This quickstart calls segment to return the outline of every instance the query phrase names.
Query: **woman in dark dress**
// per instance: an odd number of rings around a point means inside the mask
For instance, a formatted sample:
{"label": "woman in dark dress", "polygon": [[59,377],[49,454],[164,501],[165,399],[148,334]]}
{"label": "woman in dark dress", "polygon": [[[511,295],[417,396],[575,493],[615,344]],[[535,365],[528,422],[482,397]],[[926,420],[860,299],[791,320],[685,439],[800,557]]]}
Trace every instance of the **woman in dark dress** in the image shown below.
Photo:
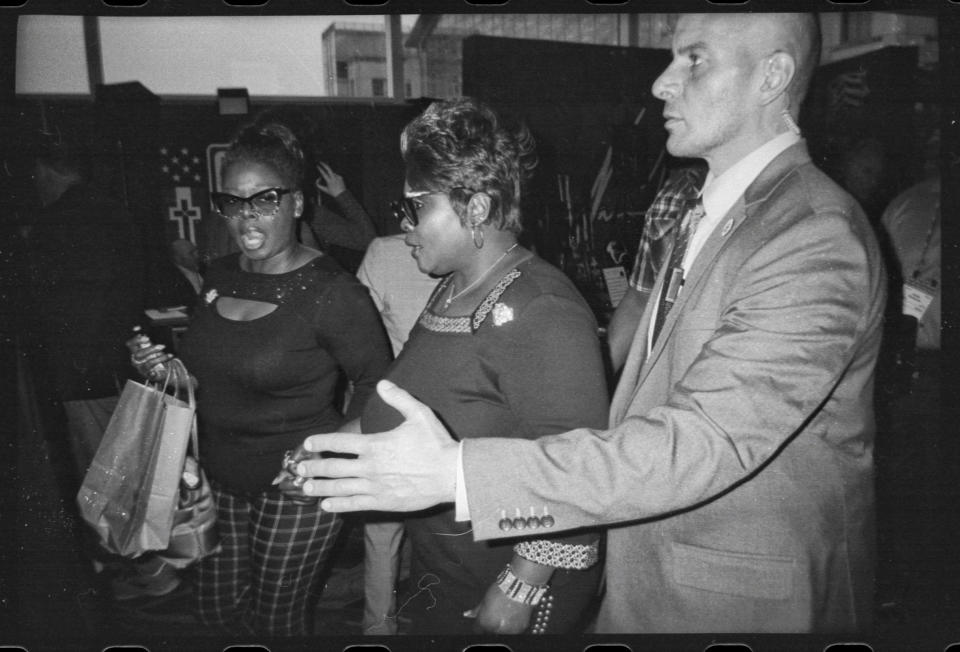
{"label": "woman in dark dress", "polygon": [[[252,125],[237,136],[223,160],[221,192],[213,194],[213,202],[241,250],[213,262],[207,270],[198,305],[178,354],[197,381],[201,460],[215,494],[222,551],[201,561],[197,566],[196,595],[200,620],[233,633],[246,632],[272,636],[309,634],[312,626],[310,595],[342,523],[338,516],[322,511],[317,500],[302,501],[284,494],[272,482],[281,467],[285,451],[296,448],[306,434],[332,431],[358,416],[392,357],[377,312],[364,286],[323,253],[298,243],[295,232],[305,202],[300,187],[304,176],[302,151],[292,132],[281,124]],[[158,345],[134,352],[134,362],[143,374],[170,357]],[[346,416],[337,407],[337,387],[341,371],[353,382],[354,390]]]}
{"label": "woman in dark dress", "polygon": [[[521,183],[533,164],[533,141],[525,130],[510,132],[488,107],[469,99],[435,103],[406,127],[401,140],[406,169],[405,197],[395,207],[420,271],[442,277],[387,377],[430,406],[458,438],[496,435],[532,438],[578,427],[604,427],[607,415],[607,398],[595,319],[581,296],[561,272],[519,245]],[[601,534],[595,531],[551,536],[552,516],[542,511],[497,515],[532,540],[473,542],[469,522],[456,522],[452,506],[405,516],[404,529],[413,546],[409,590],[393,599],[399,538],[396,521],[371,519],[367,527],[365,630],[369,633],[394,633],[397,619],[410,619],[413,634],[462,634],[477,631],[508,633],[556,633],[576,631],[597,591],[601,566],[597,562]],[[363,432],[383,432],[401,423],[400,415],[374,394],[362,415]]]}

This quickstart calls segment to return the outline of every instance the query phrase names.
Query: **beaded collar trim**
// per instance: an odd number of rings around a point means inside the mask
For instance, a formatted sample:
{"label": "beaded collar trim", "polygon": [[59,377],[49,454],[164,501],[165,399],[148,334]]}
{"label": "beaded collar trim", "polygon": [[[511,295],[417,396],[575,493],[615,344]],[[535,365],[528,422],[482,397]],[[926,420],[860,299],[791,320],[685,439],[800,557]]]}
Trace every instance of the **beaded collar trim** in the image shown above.
{"label": "beaded collar trim", "polygon": [[209,296],[208,305],[220,296],[224,296],[281,305],[292,299],[298,294],[305,291],[316,283],[314,276],[317,272],[316,265],[317,257],[298,268],[281,274],[262,274],[244,271],[238,268],[235,272],[220,279],[216,287],[207,289],[205,298]]}
{"label": "beaded collar trim", "polygon": [[[448,317],[435,314],[427,307],[421,314],[418,321],[424,328],[436,332],[458,333],[469,334],[477,331],[497,304],[504,291],[522,274],[518,269],[513,269],[508,273],[494,286],[471,316]],[[436,289],[436,296],[441,296],[450,281],[449,275]]]}

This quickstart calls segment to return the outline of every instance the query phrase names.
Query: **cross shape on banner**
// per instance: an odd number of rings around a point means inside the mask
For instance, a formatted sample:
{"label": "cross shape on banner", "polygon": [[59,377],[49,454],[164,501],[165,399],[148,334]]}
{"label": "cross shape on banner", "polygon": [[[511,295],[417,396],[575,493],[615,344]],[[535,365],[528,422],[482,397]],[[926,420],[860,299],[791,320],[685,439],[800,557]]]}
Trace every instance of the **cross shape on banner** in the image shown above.
{"label": "cross shape on banner", "polygon": [[175,190],[175,206],[168,208],[168,219],[177,224],[179,238],[185,238],[196,244],[196,233],[194,224],[202,219],[201,209],[192,203],[192,194],[189,187],[177,186]]}

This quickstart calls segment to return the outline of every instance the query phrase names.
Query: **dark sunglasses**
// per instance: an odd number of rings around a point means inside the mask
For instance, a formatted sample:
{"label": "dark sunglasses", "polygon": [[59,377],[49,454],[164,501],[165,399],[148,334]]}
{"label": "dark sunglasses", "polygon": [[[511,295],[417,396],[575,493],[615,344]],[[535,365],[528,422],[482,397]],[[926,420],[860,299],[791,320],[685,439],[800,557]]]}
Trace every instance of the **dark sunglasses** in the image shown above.
{"label": "dark sunglasses", "polygon": [[[405,219],[413,228],[417,226],[419,222],[418,207],[418,200],[422,197],[439,194],[445,194],[450,191],[419,191],[403,197],[396,201],[390,202],[390,208],[395,219],[402,223]],[[449,190],[462,190],[467,189],[462,187],[454,187]]]}
{"label": "dark sunglasses", "polygon": [[211,193],[211,200],[217,212],[225,218],[239,218],[243,213],[245,205],[249,205],[251,210],[260,217],[271,217],[279,211],[280,204],[284,195],[294,192],[293,189],[278,188],[274,187],[263,190],[245,198],[226,193],[216,192]]}

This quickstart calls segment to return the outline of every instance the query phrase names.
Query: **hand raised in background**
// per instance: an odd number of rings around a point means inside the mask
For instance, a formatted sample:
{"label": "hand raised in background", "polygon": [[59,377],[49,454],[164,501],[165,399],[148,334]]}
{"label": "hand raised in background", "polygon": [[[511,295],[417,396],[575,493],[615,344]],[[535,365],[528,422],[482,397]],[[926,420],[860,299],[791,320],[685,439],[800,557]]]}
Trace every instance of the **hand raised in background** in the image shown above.
{"label": "hand raised in background", "polygon": [[320,176],[316,179],[315,184],[319,190],[335,198],[346,190],[346,187],[343,178],[335,172],[325,162],[318,162],[316,166]]}

